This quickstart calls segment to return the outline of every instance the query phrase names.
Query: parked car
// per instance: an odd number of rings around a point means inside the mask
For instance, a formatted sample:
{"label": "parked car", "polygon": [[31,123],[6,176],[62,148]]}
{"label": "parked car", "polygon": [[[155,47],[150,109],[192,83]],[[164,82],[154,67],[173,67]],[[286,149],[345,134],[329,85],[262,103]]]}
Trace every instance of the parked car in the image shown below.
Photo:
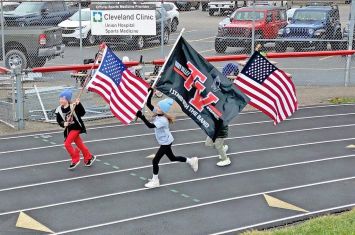
{"label": "parked car", "polygon": [[[115,45],[120,46],[118,45],[132,46],[140,50],[144,48],[147,42],[154,41],[160,41],[162,33],[163,33],[163,41],[166,45],[169,41],[170,34],[171,30],[170,27],[171,23],[171,19],[167,17],[164,21],[164,30],[165,31],[161,32],[161,21],[162,11],[166,10],[163,8],[157,8],[156,11],[156,35],[151,36],[135,35],[126,35],[108,36],[106,35],[102,36],[101,40],[107,44],[110,45]],[[167,15],[166,11],[165,13],[163,14]]]}
{"label": "parked car", "polygon": [[177,1],[175,2],[174,2],[179,10],[185,10],[187,11],[191,9],[191,7],[194,7],[196,10],[199,9],[200,5],[200,2],[198,1]]}
{"label": "parked car", "polygon": [[[245,7],[237,10],[230,19],[230,23],[220,29],[215,40],[215,50],[219,53],[224,53],[228,47],[238,47],[251,48],[252,41],[253,17],[255,21],[254,29],[255,27],[255,38],[258,43],[264,44],[270,39],[271,41],[277,37],[279,29],[284,27],[287,25],[286,10],[282,8],[263,6],[257,6],[255,7]],[[262,41],[258,41],[259,39],[263,39]]]}
{"label": "parked car", "polygon": [[171,2],[165,2],[162,4],[159,2],[148,2],[149,4],[154,3],[152,4],[156,4],[157,7],[161,7],[163,4],[163,8],[164,8],[166,13],[167,13],[168,18],[172,19],[171,20],[171,32],[175,32],[176,31],[180,21],[180,14],[175,4]]}
{"label": "parked car", "polygon": [[[22,69],[30,67],[40,67],[44,65],[47,60],[63,55],[65,46],[62,42],[62,33],[60,28],[56,27],[28,27],[24,28],[12,27],[8,27],[5,25],[4,33],[5,45],[5,64],[9,69],[17,60]],[[0,47],[0,59],[2,59],[2,47]],[[2,42],[2,40],[0,36],[0,46]]]}
{"label": "parked car", "polygon": [[[62,30],[64,43],[66,44],[72,41],[77,42],[80,40],[79,14],[79,10],[76,13],[66,20],[62,22],[58,25]],[[86,45],[93,45],[97,43],[99,39],[97,36],[91,34],[91,15],[90,8],[85,8],[81,10],[81,30],[83,42]]]}
{"label": "parked car", "polygon": [[232,14],[225,18],[221,21],[219,22],[218,27],[218,31],[219,31],[225,27],[227,25],[231,23],[231,19],[233,19],[236,13],[236,12],[235,10]]}
{"label": "parked car", "polygon": [[236,8],[235,1],[213,1],[209,3],[208,2],[208,7],[209,15],[211,16],[218,12],[223,15],[223,14],[228,13],[232,13]]}
{"label": "parked car", "polygon": [[[328,44],[328,40],[343,40],[342,31],[339,16],[339,11],[337,6],[308,6],[296,10],[290,24],[286,27],[279,30],[278,37],[281,40],[276,42],[275,47],[276,51],[281,52],[286,51],[287,47],[300,48],[304,48],[315,47],[316,50],[323,51],[327,49]],[[341,42],[337,41],[330,42],[332,49],[336,50],[341,48]]]}
{"label": "parked car", "polygon": [[291,23],[293,17],[295,12],[298,8],[292,8],[286,11],[287,18],[287,22],[290,23]]}
{"label": "parked car", "polygon": [[61,22],[69,17],[77,11],[73,8],[69,8],[63,1],[57,1],[55,2],[23,2],[13,11],[7,12],[3,15],[8,26],[18,26],[23,27],[33,25],[44,25],[57,26]]}
{"label": "parked car", "polygon": [[5,2],[1,3],[3,4],[3,11],[6,12],[15,10],[19,5],[21,3],[17,2]]}
{"label": "parked car", "polygon": [[279,1],[275,0],[276,1],[256,1],[256,5],[262,6],[261,5],[267,6],[284,7],[287,9],[290,9],[291,7],[291,5],[287,2],[289,1],[281,1],[283,0]]}

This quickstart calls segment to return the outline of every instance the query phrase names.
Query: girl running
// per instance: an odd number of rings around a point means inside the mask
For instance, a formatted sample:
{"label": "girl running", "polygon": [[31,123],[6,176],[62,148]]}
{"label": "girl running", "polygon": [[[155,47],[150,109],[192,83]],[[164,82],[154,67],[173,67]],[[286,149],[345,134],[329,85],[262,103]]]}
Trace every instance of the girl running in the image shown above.
{"label": "girl running", "polygon": [[159,163],[161,159],[166,154],[170,161],[174,161],[185,162],[189,164],[196,173],[198,169],[198,157],[188,158],[174,155],[171,148],[174,139],[169,129],[169,124],[172,124],[174,122],[174,118],[166,113],[170,112],[169,111],[173,103],[173,100],[169,98],[159,101],[156,109],[151,103],[151,99],[153,94],[153,90],[151,90],[150,95],[147,102],[147,106],[154,114],[154,119],[153,123],[149,122],[140,110],[137,112],[137,116],[146,124],[148,128],[154,128],[155,134],[157,140],[160,145],[160,147],[154,158],[152,162],[153,166],[153,176],[151,180],[144,186],[148,188],[153,188],[160,187],[160,182],[158,177],[159,169]]}
{"label": "girl running", "polygon": [[[68,169],[71,170],[75,169],[80,163],[80,150],[83,155],[85,166],[90,167],[97,158],[91,154],[89,150],[83,142],[80,136],[81,133],[86,133],[86,129],[81,117],[85,115],[85,110],[79,99],[75,100],[75,104],[71,104],[72,94],[71,90],[64,90],[60,95],[59,101],[60,105],[55,111],[58,124],[63,128],[65,128],[64,133],[64,139],[65,137],[64,145],[72,160],[70,165]],[[75,149],[72,145],[73,141],[77,146]]]}

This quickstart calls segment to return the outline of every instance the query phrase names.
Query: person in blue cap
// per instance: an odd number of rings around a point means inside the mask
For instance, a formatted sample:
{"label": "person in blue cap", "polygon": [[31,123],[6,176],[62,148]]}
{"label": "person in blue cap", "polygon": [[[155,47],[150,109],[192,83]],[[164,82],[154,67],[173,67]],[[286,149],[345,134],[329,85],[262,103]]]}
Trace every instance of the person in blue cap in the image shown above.
{"label": "person in blue cap", "polygon": [[[64,139],[65,137],[64,145],[72,160],[69,169],[72,170],[78,166],[80,162],[80,152],[83,154],[85,166],[90,167],[96,159],[96,157],[92,155],[87,147],[83,142],[80,136],[81,133],[86,133],[86,129],[81,117],[85,115],[85,109],[78,98],[73,105],[71,102],[72,96],[72,91],[68,89],[60,93],[59,100],[60,106],[58,106],[55,112],[56,114],[56,119],[59,125],[63,128],[65,128],[64,133]],[[75,149],[72,145],[73,141],[77,146]]]}
{"label": "person in blue cap", "polygon": [[152,162],[153,168],[153,177],[150,181],[144,185],[148,188],[153,188],[160,187],[160,181],[158,177],[159,169],[159,163],[162,157],[165,155],[169,158],[170,161],[174,161],[185,162],[189,164],[196,173],[198,169],[198,157],[188,158],[180,156],[175,156],[171,148],[174,139],[169,129],[169,124],[174,123],[174,118],[168,114],[167,114],[172,106],[174,101],[170,98],[159,101],[157,107],[154,107],[151,103],[151,99],[153,94],[153,90],[151,88],[147,103],[147,107],[154,113],[154,120],[152,123],[148,121],[141,111],[138,111],[136,115],[138,117],[145,123],[148,128],[154,128],[155,134],[157,140],[160,145],[160,147],[154,158]]}

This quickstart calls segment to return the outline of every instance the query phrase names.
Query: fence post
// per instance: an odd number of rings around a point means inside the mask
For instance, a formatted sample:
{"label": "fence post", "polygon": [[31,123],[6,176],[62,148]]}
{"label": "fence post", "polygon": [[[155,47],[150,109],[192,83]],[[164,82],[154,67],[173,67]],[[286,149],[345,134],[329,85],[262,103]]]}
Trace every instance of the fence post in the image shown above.
{"label": "fence post", "polygon": [[22,79],[21,66],[19,62],[20,61],[14,61],[14,66],[11,67],[11,72],[12,76],[16,82],[16,119],[18,127],[18,130],[22,130],[25,128],[24,117],[24,102],[22,90]]}
{"label": "fence post", "polygon": [[[352,42],[353,44],[354,35],[355,17],[355,1],[353,0],[351,5],[350,12],[351,12],[350,16],[349,29],[348,46],[348,50],[352,50],[353,47]],[[345,83],[345,87],[349,86],[350,82],[350,78],[351,64],[352,55],[348,55],[347,57],[346,64]]]}
{"label": "fence post", "polygon": [[164,0],[162,0],[161,3],[161,13],[162,11],[161,18],[161,58],[162,58],[166,57],[164,55],[164,25],[165,13],[163,5],[164,4]]}
{"label": "fence post", "polygon": [[78,9],[79,13],[79,30],[80,36],[79,36],[80,52],[80,58],[81,60],[79,64],[83,63],[83,46],[82,29],[82,16],[81,11],[82,9],[81,4],[81,0],[79,0],[79,11]]}
{"label": "fence post", "polygon": [[0,21],[1,25],[1,42],[2,42],[1,44],[2,50],[3,66],[6,67],[5,56],[6,56],[5,45],[4,27],[5,22],[4,21],[3,3],[3,2],[4,1],[0,1],[1,3],[1,17]]}
{"label": "fence post", "polygon": [[255,50],[255,21],[256,13],[255,2],[256,4],[255,0],[253,0],[253,7],[252,22],[252,39],[251,50],[251,54],[253,54]]}

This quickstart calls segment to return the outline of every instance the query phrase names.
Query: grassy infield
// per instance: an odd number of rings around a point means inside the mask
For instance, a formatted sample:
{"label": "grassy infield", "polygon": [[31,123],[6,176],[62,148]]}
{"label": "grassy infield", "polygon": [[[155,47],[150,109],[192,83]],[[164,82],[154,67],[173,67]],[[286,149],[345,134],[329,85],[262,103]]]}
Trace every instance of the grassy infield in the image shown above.
{"label": "grassy infield", "polygon": [[[243,233],[243,235],[355,235],[355,208],[354,210],[338,215],[331,215],[318,217],[299,224],[271,230],[265,231],[251,231]],[[355,98],[341,97],[337,97],[329,100],[330,103],[334,104],[355,103]]]}
{"label": "grassy infield", "polygon": [[318,217],[299,224],[285,227],[281,228],[264,231],[252,231],[243,233],[242,235],[355,235],[355,209],[351,210],[353,211],[343,213],[338,215],[330,215]]}

